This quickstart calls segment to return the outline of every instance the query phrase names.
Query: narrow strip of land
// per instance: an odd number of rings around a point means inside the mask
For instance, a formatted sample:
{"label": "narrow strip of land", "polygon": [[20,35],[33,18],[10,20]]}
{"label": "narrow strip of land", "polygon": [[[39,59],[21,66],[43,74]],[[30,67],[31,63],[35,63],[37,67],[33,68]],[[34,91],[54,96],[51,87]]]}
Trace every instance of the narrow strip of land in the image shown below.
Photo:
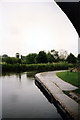
{"label": "narrow strip of land", "polygon": [[65,110],[76,120],[78,119],[79,112],[78,114],[78,112],[79,104],[69,97],[63,93],[63,90],[67,91],[72,90],[78,89],[77,88],[77,87],[70,84],[62,80],[56,76],[56,72],[62,72],[60,71],[54,71],[52,72],[45,72],[36,74],[35,77],[42,82],[45,87],[46,85],[46,87],[50,92],[56,100],[57,101],[58,101]]}

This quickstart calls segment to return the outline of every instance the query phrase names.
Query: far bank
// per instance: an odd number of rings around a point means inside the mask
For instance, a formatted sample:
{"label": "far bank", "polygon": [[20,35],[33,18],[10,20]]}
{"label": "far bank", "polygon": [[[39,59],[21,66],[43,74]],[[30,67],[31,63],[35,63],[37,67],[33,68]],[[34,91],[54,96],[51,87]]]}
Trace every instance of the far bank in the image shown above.
{"label": "far bank", "polygon": [[33,64],[0,64],[0,67],[2,67],[2,73],[7,72],[19,72],[32,71],[38,71],[42,72],[47,71],[62,70],[67,70],[72,68],[76,65],[70,63],[64,62],[59,62],[57,63],[47,63]]}

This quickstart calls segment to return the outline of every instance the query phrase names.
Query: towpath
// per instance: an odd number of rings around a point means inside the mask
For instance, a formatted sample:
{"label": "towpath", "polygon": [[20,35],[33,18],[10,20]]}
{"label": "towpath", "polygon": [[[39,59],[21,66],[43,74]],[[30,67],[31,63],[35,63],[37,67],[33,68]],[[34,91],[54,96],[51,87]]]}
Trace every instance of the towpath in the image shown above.
{"label": "towpath", "polygon": [[42,82],[45,87],[46,85],[46,87],[50,92],[56,100],[57,101],[58,101],[65,110],[76,120],[78,120],[79,112],[79,106],[80,108],[79,104],[69,97],[63,93],[63,89],[65,91],[73,90],[77,89],[77,87],[70,84],[62,80],[58,77],[56,76],[56,72],[62,72],[60,71],[53,71],[49,72],[45,72],[36,74],[35,76],[38,80]]}

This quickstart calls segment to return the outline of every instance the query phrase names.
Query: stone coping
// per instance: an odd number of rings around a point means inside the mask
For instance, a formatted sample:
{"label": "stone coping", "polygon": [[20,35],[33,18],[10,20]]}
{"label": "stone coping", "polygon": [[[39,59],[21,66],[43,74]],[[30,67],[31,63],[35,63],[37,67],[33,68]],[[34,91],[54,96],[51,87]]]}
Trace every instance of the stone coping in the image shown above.
{"label": "stone coping", "polygon": [[78,112],[80,105],[72,99],[63,93],[63,89],[65,91],[74,90],[78,88],[78,87],[72,85],[62,80],[58,77],[56,75],[57,72],[62,72],[60,71],[53,71],[49,72],[45,72],[39,73],[35,75],[36,79],[38,79],[50,92],[56,100],[57,101],[61,104],[61,105],[70,115],[71,116],[76,120],[78,120],[79,112]]}

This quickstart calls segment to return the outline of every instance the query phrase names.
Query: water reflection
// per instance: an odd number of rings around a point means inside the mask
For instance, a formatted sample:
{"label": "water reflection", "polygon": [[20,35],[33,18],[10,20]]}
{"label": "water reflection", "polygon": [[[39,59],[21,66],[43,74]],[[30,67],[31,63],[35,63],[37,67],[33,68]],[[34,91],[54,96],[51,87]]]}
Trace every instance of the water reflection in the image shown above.
{"label": "water reflection", "polygon": [[[3,114],[3,117],[6,118],[61,118],[57,111],[57,110],[54,105],[53,107],[52,104],[50,104],[44,96],[37,87],[34,82],[35,80],[33,76],[32,78],[32,73],[26,72],[28,73],[23,73],[11,74],[9,77],[7,74],[4,78],[2,75],[3,86],[2,84],[2,95],[3,93],[2,97],[3,101],[2,105],[3,111],[2,110]],[[33,74],[35,74],[34,72]],[[0,78],[1,80],[1,76]]]}
{"label": "water reflection", "polygon": [[26,77],[33,78],[35,78],[35,74],[39,72],[37,71],[33,71],[35,72],[31,71],[26,73]]}

